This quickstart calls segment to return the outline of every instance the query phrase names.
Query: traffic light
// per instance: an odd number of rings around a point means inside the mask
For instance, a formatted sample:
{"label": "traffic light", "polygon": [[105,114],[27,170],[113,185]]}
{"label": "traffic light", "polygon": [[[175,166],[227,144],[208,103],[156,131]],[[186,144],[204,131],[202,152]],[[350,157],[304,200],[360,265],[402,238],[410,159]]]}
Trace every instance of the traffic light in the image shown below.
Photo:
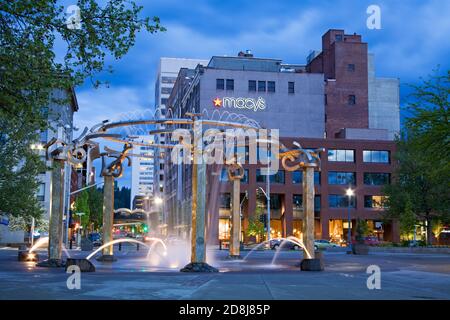
{"label": "traffic light", "polygon": [[147,233],[148,232],[148,228],[147,224],[143,224],[142,228],[144,233]]}

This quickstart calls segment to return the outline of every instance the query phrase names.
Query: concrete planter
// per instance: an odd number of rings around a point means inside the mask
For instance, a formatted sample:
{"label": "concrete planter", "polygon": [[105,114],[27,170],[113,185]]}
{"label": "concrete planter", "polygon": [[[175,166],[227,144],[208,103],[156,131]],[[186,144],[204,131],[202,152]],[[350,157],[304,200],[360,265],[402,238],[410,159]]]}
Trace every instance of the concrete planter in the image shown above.
{"label": "concrete planter", "polygon": [[369,252],[369,246],[365,244],[361,244],[357,243],[352,245],[352,250],[353,254],[358,255],[367,255]]}

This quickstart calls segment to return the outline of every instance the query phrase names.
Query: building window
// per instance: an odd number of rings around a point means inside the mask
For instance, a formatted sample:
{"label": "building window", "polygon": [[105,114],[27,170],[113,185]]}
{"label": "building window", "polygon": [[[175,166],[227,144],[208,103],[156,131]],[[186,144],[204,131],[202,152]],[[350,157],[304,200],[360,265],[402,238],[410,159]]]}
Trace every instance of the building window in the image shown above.
{"label": "building window", "polygon": [[[295,211],[303,211],[303,201],[301,193],[300,195],[293,194],[293,200],[294,218],[295,216],[296,218]],[[321,206],[321,195],[315,195],[314,198],[314,211],[316,212],[320,212]]]}
{"label": "building window", "polygon": [[389,163],[390,161],[390,152],[388,151],[380,151],[368,150],[364,150],[363,153],[363,160],[364,162],[373,163]]}
{"label": "building window", "polygon": [[[270,182],[273,183],[280,184],[284,184],[285,182],[285,174],[284,170],[278,170],[276,174],[270,175]],[[261,173],[261,169],[257,169],[256,174],[256,182],[263,183],[267,182],[266,181],[266,175]]]}
{"label": "building window", "polygon": [[350,72],[354,72],[355,70],[355,64],[348,64],[347,66],[347,70]]}
{"label": "building window", "polygon": [[244,175],[242,179],[241,178],[241,183],[243,183],[248,184],[249,182],[249,171],[248,169],[244,169]]}
{"label": "building window", "polygon": [[334,149],[329,149],[328,152],[328,161],[337,162],[354,162],[354,150]]}
{"label": "building window", "polygon": [[164,170],[164,165],[162,162],[160,165],[160,170]]}
{"label": "building window", "polygon": [[38,188],[37,194],[36,194],[38,202],[39,201],[44,201],[45,199],[45,183],[41,183]]}
{"label": "building window", "polygon": [[220,181],[224,182],[228,181],[228,173],[226,168],[222,168],[219,179]]}
{"label": "building window", "polygon": [[325,94],[324,97],[324,104],[327,105],[328,104],[327,101],[327,94]]}
{"label": "building window", "polygon": [[162,181],[164,180],[164,176],[161,174],[160,173],[159,180]]}
{"label": "building window", "polygon": [[[293,171],[292,174],[292,184],[301,184],[303,179],[303,176],[302,171]],[[315,171],[314,174],[314,185],[320,185],[320,181],[321,173],[317,171]]]}
{"label": "building window", "polygon": [[167,105],[168,99],[169,98],[162,98],[161,101],[161,105],[165,105],[163,106]]}
{"label": "building window", "polygon": [[[328,203],[330,208],[347,208],[348,206],[348,199],[349,197],[345,195],[336,195],[330,194],[328,197]],[[350,205],[351,209],[356,207],[356,201],[355,197],[351,197]]]}
{"label": "building window", "polygon": [[222,209],[231,209],[231,198],[230,193],[221,193],[220,196],[219,203],[219,207]]}
{"label": "building window", "polygon": [[216,89],[219,90],[224,90],[224,83],[225,85],[224,79],[216,79]]}
{"label": "building window", "polygon": [[365,185],[369,185],[378,186],[388,184],[390,183],[390,174],[388,173],[364,173],[364,183]]}
{"label": "building window", "polygon": [[295,82],[288,82],[288,93],[291,94],[295,93]]}
{"label": "building window", "polygon": [[227,79],[226,82],[226,90],[234,90],[234,80],[232,79]]}
{"label": "building window", "polygon": [[385,196],[365,195],[364,198],[364,207],[367,208],[381,209],[386,207],[385,204],[386,198]]}
{"label": "building window", "polygon": [[248,90],[252,92],[256,92],[256,81],[254,80],[249,80],[248,83]]}
{"label": "building window", "polygon": [[172,88],[170,87],[162,87],[161,89],[161,93],[164,94],[170,94],[172,90]]}
{"label": "building window", "polygon": [[349,95],[348,98],[348,105],[355,105],[356,103],[356,96],[354,95]]}
{"label": "building window", "polygon": [[275,81],[268,81],[267,84],[267,91],[270,92],[275,92]]}
{"label": "building window", "polygon": [[175,77],[171,77],[163,76],[162,75],[161,80],[162,83],[171,84],[175,83],[175,82],[177,78]]}
{"label": "building window", "polygon": [[340,42],[338,41],[342,41],[342,34],[336,34],[335,37],[335,41]]}
{"label": "building window", "polygon": [[258,91],[261,92],[265,92],[266,90],[266,81],[258,81]]}
{"label": "building window", "polygon": [[341,172],[331,171],[329,172],[328,173],[328,183],[331,185],[355,185],[356,183],[356,174],[353,172]]}

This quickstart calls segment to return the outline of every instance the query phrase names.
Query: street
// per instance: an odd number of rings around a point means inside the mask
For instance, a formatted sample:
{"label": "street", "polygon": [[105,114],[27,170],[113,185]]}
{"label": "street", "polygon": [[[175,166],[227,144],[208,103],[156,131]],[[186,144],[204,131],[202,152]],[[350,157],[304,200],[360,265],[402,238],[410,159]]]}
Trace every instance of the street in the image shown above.
{"label": "street", "polygon": [[[92,260],[96,267],[96,273],[81,273],[81,289],[68,290],[66,283],[69,276],[63,269],[50,269],[34,267],[34,263],[17,262],[17,250],[0,248],[0,299],[194,299],[253,299],[257,300],[270,299],[450,299],[450,255],[446,254],[371,253],[366,256],[347,255],[343,252],[324,252],[325,272],[301,272],[298,266],[302,253],[297,251],[281,251],[272,265],[275,251],[254,251],[244,260],[227,260],[228,251],[208,250],[208,262],[219,269],[220,273],[182,273],[178,271],[183,265],[173,265],[165,267],[151,266],[146,258],[146,250],[137,251],[131,244],[119,253],[115,247],[115,253],[118,261],[111,264],[103,263]],[[378,265],[381,271],[381,289],[369,290],[366,283],[369,276],[366,272],[368,265]],[[88,253],[74,250],[70,250],[71,257],[85,257]],[[38,251],[42,259],[46,255],[46,251]],[[250,252],[244,250],[242,257]]]}

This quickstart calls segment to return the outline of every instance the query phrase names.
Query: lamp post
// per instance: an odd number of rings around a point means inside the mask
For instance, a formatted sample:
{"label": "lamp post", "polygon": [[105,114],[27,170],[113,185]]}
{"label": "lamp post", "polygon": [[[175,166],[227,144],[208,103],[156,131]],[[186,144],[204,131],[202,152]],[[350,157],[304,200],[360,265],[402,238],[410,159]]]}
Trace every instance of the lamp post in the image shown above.
{"label": "lamp post", "polygon": [[350,212],[351,198],[354,194],[354,192],[350,187],[346,190],[346,194],[348,197],[348,229],[347,236],[348,248],[347,253],[352,253],[351,233],[351,219]]}

